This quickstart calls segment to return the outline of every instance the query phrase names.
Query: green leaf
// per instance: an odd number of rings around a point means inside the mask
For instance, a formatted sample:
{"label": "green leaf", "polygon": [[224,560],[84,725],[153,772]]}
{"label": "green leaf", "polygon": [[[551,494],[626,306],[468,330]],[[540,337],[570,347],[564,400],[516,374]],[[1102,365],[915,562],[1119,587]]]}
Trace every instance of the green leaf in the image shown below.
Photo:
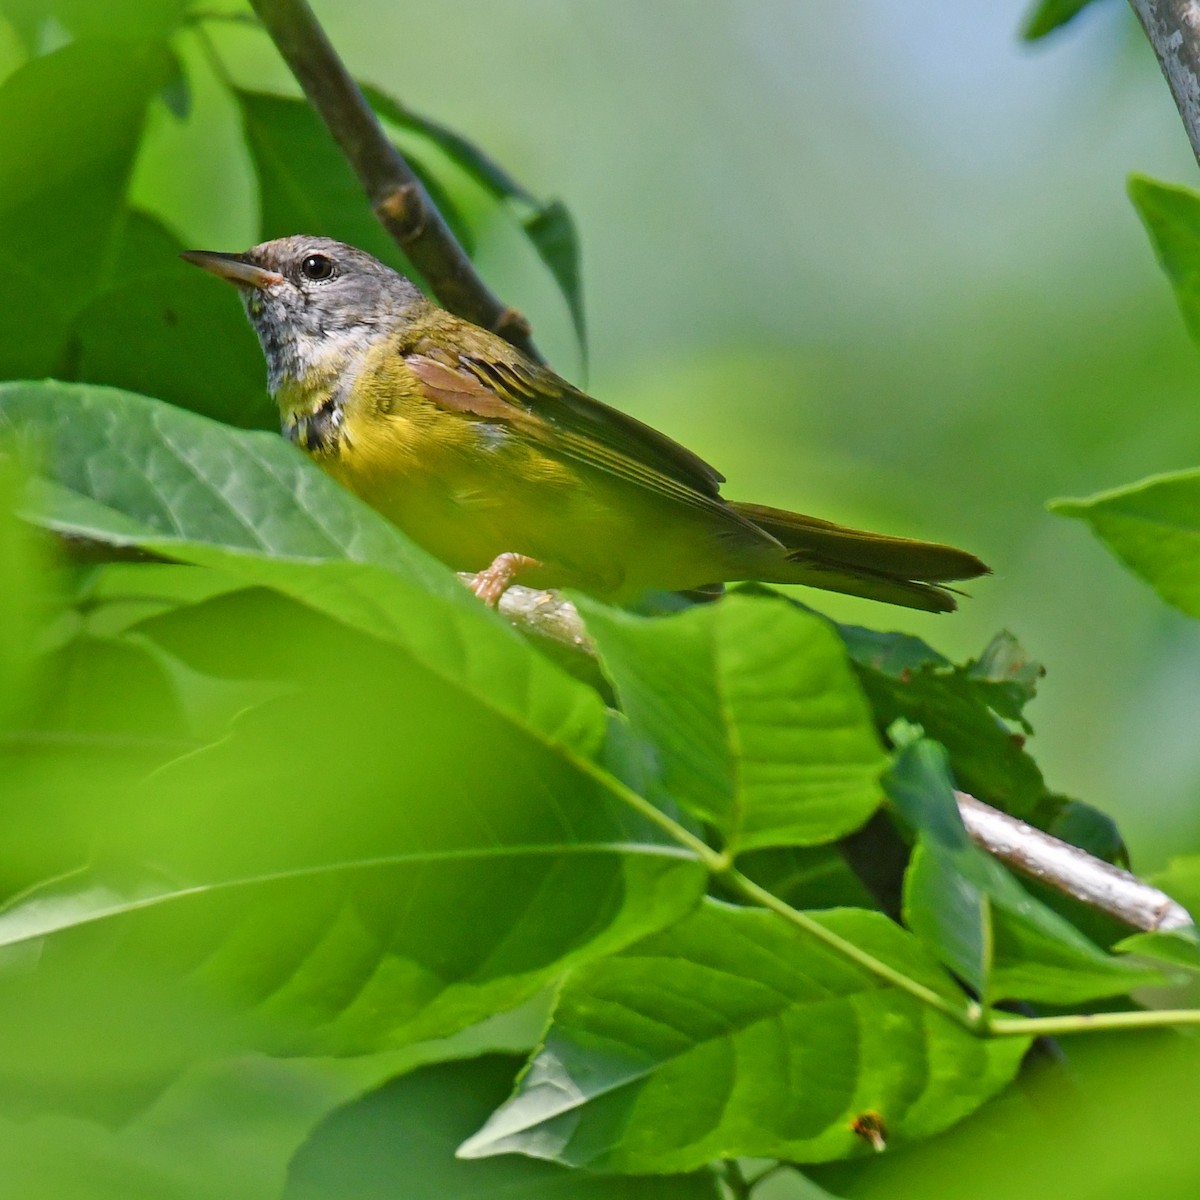
{"label": "green leaf", "polygon": [[[966,790],[1015,815],[1028,818],[1046,807],[1057,807],[1034,760],[1024,749],[1025,734],[1031,730],[1023,714],[1043,669],[1029,660],[1011,634],[1002,631],[989,644],[978,659],[957,667],[917,638],[902,634],[879,633],[854,627],[839,626],[879,725],[886,730],[899,718],[918,726],[949,751],[957,778]],[[1022,732],[1013,731],[1005,721],[1014,722]]]}
{"label": "green leaf", "polygon": [[1200,470],[1194,469],[1158,476],[1083,499],[1058,499],[1049,505],[1052,512],[1086,521],[1094,532],[1128,568],[1151,585],[1164,600],[1193,617],[1200,616]]}
{"label": "green leaf", "polygon": [[266,374],[261,349],[231,289],[216,286],[214,280],[178,259],[183,246],[153,219],[132,211],[116,245],[114,265],[119,274],[112,288],[95,297],[74,320],[71,331],[71,374],[79,381],[106,384],[156,397],[225,422],[248,428],[279,428],[278,411],[266,394]]}
{"label": "green leaf", "polygon": [[4,339],[0,344],[0,377],[45,375],[57,371],[64,356],[69,323],[82,306],[103,287],[112,270],[124,218],[124,195],[138,147],[146,106],[170,76],[171,59],[160,47],[80,40],[23,65],[0,85],[0,251],[9,267],[8,288],[22,300],[6,306]]}
{"label": "green leaf", "polygon": [[1200,342],[1200,194],[1185,188],[1164,184],[1144,176],[1132,175],[1128,184],[1129,194],[1148,232],[1157,257],[1172,286],[1186,326],[1193,340]]}
{"label": "green leaf", "polygon": [[1115,944],[1114,950],[1119,953],[1127,953],[1150,958],[1194,971],[1200,971],[1200,936],[1195,927],[1186,927],[1179,929],[1147,932],[1130,935]]}
{"label": "green leaf", "polygon": [[[333,237],[365,250],[420,283],[420,275],[376,219],[359,182],[316,113],[305,101],[271,94],[238,90],[236,94],[243,116],[243,122],[260,187],[262,240],[304,233]],[[458,238],[467,250],[473,249],[473,235],[449,192],[416,156],[407,155],[407,161]]]}
{"label": "green leaf", "polygon": [[465,592],[446,569],[407,541],[393,526],[338,485],[278,435],[234,430],[159,401],[104,387],[49,382],[0,384],[0,437],[24,446],[44,465],[42,523],[51,528],[119,545],[150,544],[169,554],[172,546],[199,543],[279,558],[367,561],[382,564],[433,591],[455,597]]}
{"label": "green leaf", "polygon": [[1163,982],[1160,975],[1104,953],[1059,915],[1029,896],[999,863],[971,843],[959,816],[943,748],[925,738],[909,744],[900,752],[886,781],[890,795],[904,817],[920,834],[905,881],[904,912],[906,925],[987,1003],[1013,998],[1067,1005],[1094,998],[1124,994],[1136,987]]}
{"label": "green leaf", "polygon": [[1075,18],[1093,0],[1039,0],[1027,16],[1022,26],[1021,35],[1025,41],[1034,41],[1040,39]]}
{"label": "green leaf", "polygon": [[[279,592],[305,605],[304,623],[283,603],[239,610],[239,624],[212,619],[195,635],[255,660],[278,661],[285,655],[329,669],[298,675],[292,690],[241,715],[227,738],[155,772],[152,783],[117,795],[110,810],[89,813],[107,865],[31,896],[0,918],[0,940],[11,946],[47,937],[44,964],[62,958],[65,979],[81,955],[126,954],[133,977],[199,969],[207,1004],[265,1025],[250,1042],[364,1051],[456,1029],[541,987],[570,960],[607,951],[685,912],[704,888],[704,870],[629,807],[629,792],[596,764],[607,722],[600,697],[547,663],[440,567],[278,437],[232,430],[163,404],[102,388],[41,384],[0,387],[0,423],[41,444],[48,476],[36,517],[51,528],[141,547],[218,568],[225,577]],[[311,609],[338,623],[313,625]],[[540,917],[553,896],[555,923]]]}
{"label": "green leaf", "polygon": [[861,825],[880,802],[879,776],[886,762],[869,712],[837,638],[826,623],[787,604],[763,598],[729,596],[719,604],[697,606],[672,617],[643,619],[581,599],[579,605],[635,735],[648,744],[667,791],[681,804],[719,830],[730,854],[751,848],[829,842]]}
{"label": "green leaf", "polygon": [[644,1178],[603,1177],[525,1158],[471,1162],[454,1159],[454,1149],[507,1093],[520,1060],[493,1056],[477,1060],[430,1067],[399,1079],[330,1118],[295,1158],[283,1200],[396,1200],[447,1200],[452,1197],[503,1197],[507,1200],[655,1200],[720,1200],[715,1176],[707,1171],[687,1176]]}
{"label": "green leaf", "polygon": [[407,275],[414,275],[413,269],[373,215],[357,179],[315,112],[302,100],[240,90],[236,94],[241,110],[248,144],[259,181],[261,204],[261,236],[265,240],[297,234],[326,235],[359,247]]}
{"label": "green leaf", "polygon": [[[514,1094],[458,1152],[468,1158],[515,1152],[586,1168],[627,1172],[689,1170],[718,1157],[750,1156],[816,1162],[872,1152],[854,1124],[869,1115],[880,1122],[889,1146],[898,1146],[948,1127],[998,1091],[1015,1074],[1028,1042],[985,1041],[790,928],[773,914],[708,901],[691,917],[619,954],[574,972],[562,990],[548,1034]],[[957,1003],[962,994],[909,935],[878,913],[846,910],[819,914],[822,924]]]}
{"label": "green leaf", "polygon": [[77,38],[102,38],[133,41],[165,41],[180,23],[191,0],[5,0],[5,15],[21,29],[33,31],[49,18],[58,22]]}
{"label": "green leaf", "polygon": [[585,371],[587,363],[586,321],[582,285],[580,242],[573,218],[563,202],[555,200],[543,205],[522,221],[522,225],[539,256],[550,272],[568,305],[577,341],[583,354]]}
{"label": "green leaf", "polygon": [[113,1128],[93,1119],[58,1115],[0,1123],[0,1177],[30,1200],[130,1200],[263,1200],[283,1192],[291,1158],[325,1117],[391,1079],[432,1062],[448,1062],[485,1053],[527,1053],[537,1036],[530,1037],[528,1006],[512,1014],[505,1014],[450,1038],[381,1054],[345,1059],[274,1059],[255,1054],[205,1063],[184,1073],[131,1120]]}
{"label": "green leaf", "polygon": [[43,585],[38,554],[28,527],[17,519],[15,510],[25,482],[14,464],[0,456],[0,730],[5,730],[9,722],[23,705],[24,690],[34,666],[34,638],[41,633],[45,617],[38,602]]}

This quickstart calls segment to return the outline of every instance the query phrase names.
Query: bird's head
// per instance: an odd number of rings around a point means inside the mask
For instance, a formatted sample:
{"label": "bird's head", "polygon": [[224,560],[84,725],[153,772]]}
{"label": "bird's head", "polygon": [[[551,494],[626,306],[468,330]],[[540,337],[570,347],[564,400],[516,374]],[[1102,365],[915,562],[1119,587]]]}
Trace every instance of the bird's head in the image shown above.
{"label": "bird's head", "polygon": [[401,326],[416,309],[427,303],[414,283],[363,251],[330,238],[296,235],[265,242],[241,254],[188,250],[181,257],[236,285],[267,359],[269,387],[274,394],[284,383],[305,386],[315,377],[332,378],[354,363],[372,343]]}

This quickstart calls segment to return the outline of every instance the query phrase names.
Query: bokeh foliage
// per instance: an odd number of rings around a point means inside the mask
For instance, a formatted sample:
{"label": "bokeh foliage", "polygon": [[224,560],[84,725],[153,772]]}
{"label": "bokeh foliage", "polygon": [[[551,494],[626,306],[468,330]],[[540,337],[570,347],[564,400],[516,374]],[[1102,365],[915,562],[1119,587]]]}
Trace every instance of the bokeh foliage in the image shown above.
{"label": "bokeh foliage", "polygon": [[[1031,1040],[968,1029],[974,1002],[1032,1001],[1055,1013],[1097,1001],[1136,1008],[1131,989],[1189,985],[1196,947],[1135,940],[1026,889],[968,842],[952,798],[954,784],[1115,858],[1122,842],[1106,817],[1051,791],[1024,742],[1039,669],[1006,633],[961,665],[916,637],[836,623],[786,598],[749,589],[716,605],[653,620],[585,605],[611,693],[551,663],[468,595],[451,575],[275,436],[257,348],[231,296],[175,259],[187,233],[180,179],[215,202],[212,181],[250,181],[256,238],[307,230],[355,241],[402,268],[316,118],[282,80],[244,78],[238,55],[271,53],[242,6],[138,0],[4,0],[0,13],[11,65],[0,83],[0,234],[13,292],[0,339],[0,551],[0,796],[4,906],[0,914],[0,1176],[27,1197],[513,1196],[716,1197],[740,1186],[722,1160],[789,1160],[755,1195],[955,1195],[964,1153],[1001,1179],[1015,1139],[1056,1179],[1135,1122],[1099,1107],[1075,1144],[1038,1141],[1036,1102],[1011,1085]],[[584,337],[579,251],[567,208],[530,192],[466,138],[374,89],[371,98],[466,244],[481,254],[502,226],[559,296],[575,336]],[[1193,616],[1199,507],[1188,475],[1073,504],[1122,558]],[[1189,319],[1196,265],[1196,198],[1143,181],[1134,192]],[[837,845],[874,813],[912,859],[900,886],[905,929],[850,874]],[[1195,1165],[1179,1145],[1134,1140],[1113,1179],[1145,1174],[1194,1191]],[[808,931],[728,890],[728,864],[810,911]],[[1196,1084],[1166,1050],[1137,1069],[1185,1111]],[[1074,1065],[1101,1096],[1134,1069],[1085,1051]],[[1183,858],[1162,882],[1195,904],[1196,860]],[[199,137],[219,108],[236,138]],[[1046,28],[1082,6],[1042,6]]]}

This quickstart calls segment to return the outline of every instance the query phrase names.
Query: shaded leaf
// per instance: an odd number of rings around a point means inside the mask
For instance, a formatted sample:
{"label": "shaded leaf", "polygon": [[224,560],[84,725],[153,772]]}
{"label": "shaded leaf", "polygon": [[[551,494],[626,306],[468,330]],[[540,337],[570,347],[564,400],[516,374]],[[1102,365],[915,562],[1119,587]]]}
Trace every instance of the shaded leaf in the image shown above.
{"label": "shaded leaf", "polygon": [[886,761],[869,712],[837,639],[826,623],[785,603],[732,595],[717,605],[701,605],[671,617],[643,619],[581,599],[579,605],[636,737],[645,739],[667,791],[692,813],[717,826],[730,853],[758,847],[828,842],[864,823],[881,796],[878,779]]}
{"label": "shaded leaf", "polygon": [[903,816],[920,834],[905,880],[904,920],[923,942],[987,1003],[1014,998],[1068,1005],[1089,999],[1123,994],[1136,987],[1163,982],[1160,975],[1104,953],[1058,914],[1029,896],[998,862],[972,844],[959,816],[943,748],[926,739],[911,742],[899,753],[886,780],[888,791]]}
{"label": "shaded leaf", "polygon": [[[687,1170],[717,1157],[752,1156],[814,1162],[873,1152],[854,1130],[855,1121],[869,1112],[881,1121],[890,1147],[945,1129],[999,1090],[1014,1075],[1028,1042],[982,1041],[948,1018],[891,988],[768,913],[706,902],[691,918],[618,954],[572,973],[561,993],[549,1031],[514,1094],[459,1151],[468,1158],[515,1152],[581,1167],[627,1172]],[[844,910],[818,915],[822,924],[957,1003],[964,997],[907,933],[878,913]]]}
{"label": "shaded leaf", "polygon": [[[263,240],[303,233],[332,237],[360,248],[417,281],[421,278],[376,219],[355,175],[314,110],[303,100],[240,90],[237,95],[260,188]],[[409,163],[436,200],[455,233],[470,242],[470,236],[448,192],[416,160]]]}
{"label": "shaded leaf", "polygon": [[258,342],[231,288],[214,287],[214,281],[178,258],[183,246],[153,219],[131,212],[114,250],[118,278],[79,313],[72,325],[72,376],[82,382],[102,383],[156,397],[231,424],[252,428],[279,428],[278,411],[266,394],[266,372]]}
{"label": "shaded leaf", "polygon": [[454,1149],[505,1096],[521,1060],[493,1056],[473,1061],[433,1066],[399,1079],[330,1118],[295,1158],[283,1200],[321,1200],[336,1195],[341,1200],[393,1200],[400,1193],[408,1200],[445,1200],[449,1197],[502,1196],[509,1200],[636,1200],[720,1200],[715,1176],[707,1171],[692,1176],[647,1179],[598,1176],[524,1158],[471,1162],[455,1159]]}
{"label": "shaded leaf", "polygon": [[553,200],[540,207],[531,215],[523,220],[522,224],[535,249],[557,284],[568,305],[577,341],[582,352],[585,371],[587,363],[587,340],[581,268],[581,249],[577,230],[570,212],[561,201]]}
{"label": "shaded leaf", "polygon": [[[377,113],[387,122],[428,139],[472,179],[496,199],[509,205],[537,253],[553,277],[568,306],[577,340],[586,362],[586,328],[580,263],[581,253],[578,234],[569,210],[561,200],[540,201],[480,148],[457,132],[416,112],[376,87],[362,84],[364,94]],[[442,209],[462,241],[462,234],[454,221],[455,211]],[[422,175],[423,182],[429,187],[429,176]],[[436,193],[431,190],[431,196],[442,206]],[[412,165],[411,154],[406,148],[404,152]]]}
{"label": "shaded leaf", "polygon": [[483,1053],[527,1051],[531,1044],[527,1007],[445,1039],[380,1054],[347,1059],[273,1059],[258,1054],[214,1061],[188,1070],[133,1119],[115,1128],[87,1117],[48,1116],[0,1125],[0,1176],[24,1197],[52,1200],[130,1200],[262,1200],[282,1193],[292,1155],[326,1116],[387,1080],[431,1062],[446,1062]]}
{"label": "shaded leaf", "polygon": [[411,276],[413,270],[373,215],[359,183],[317,115],[303,100],[240,90],[236,94],[241,111],[248,144],[259,182],[261,207],[261,235],[263,240],[303,233],[332,237],[363,249],[393,267]]}
{"label": "shaded leaf", "polygon": [[[1024,748],[1024,736],[1013,731],[1000,718],[1006,716],[1028,730],[1022,707],[1033,694],[1029,675],[1041,668],[1027,662],[1007,633],[996,637],[978,661],[957,668],[942,657],[909,635],[871,634],[852,628],[842,631],[879,725],[886,729],[900,718],[920,727],[949,751],[957,777],[965,789],[1012,814],[1028,818],[1043,806],[1055,804],[1037,765]],[[988,674],[998,663],[1006,664],[1002,680]]]}
{"label": "shaded leaf", "polygon": [[0,376],[39,376],[56,372],[65,356],[68,325],[77,311],[104,286],[124,220],[124,195],[138,145],[146,106],[170,76],[170,57],[160,48],[81,40],[26,63],[0,84],[0,250],[9,268],[8,287],[22,296],[22,303],[6,305],[4,338],[0,345]]}

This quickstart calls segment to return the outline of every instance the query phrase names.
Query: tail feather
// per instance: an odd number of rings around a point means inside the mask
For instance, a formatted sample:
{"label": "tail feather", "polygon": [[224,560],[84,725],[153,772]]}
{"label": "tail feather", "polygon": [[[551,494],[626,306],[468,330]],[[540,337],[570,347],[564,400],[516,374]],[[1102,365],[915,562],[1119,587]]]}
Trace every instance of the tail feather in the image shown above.
{"label": "tail feather", "polygon": [[956,607],[953,590],[942,585],[950,581],[965,580],[989,573],[989,568],[972,554],[946,545],[916,541],[847,528],[823,520],[755,504],[734,503],[735,511],[783,544],[788,571],[780,571],[774,582],[795,582],[934,612],[953,611]]}

